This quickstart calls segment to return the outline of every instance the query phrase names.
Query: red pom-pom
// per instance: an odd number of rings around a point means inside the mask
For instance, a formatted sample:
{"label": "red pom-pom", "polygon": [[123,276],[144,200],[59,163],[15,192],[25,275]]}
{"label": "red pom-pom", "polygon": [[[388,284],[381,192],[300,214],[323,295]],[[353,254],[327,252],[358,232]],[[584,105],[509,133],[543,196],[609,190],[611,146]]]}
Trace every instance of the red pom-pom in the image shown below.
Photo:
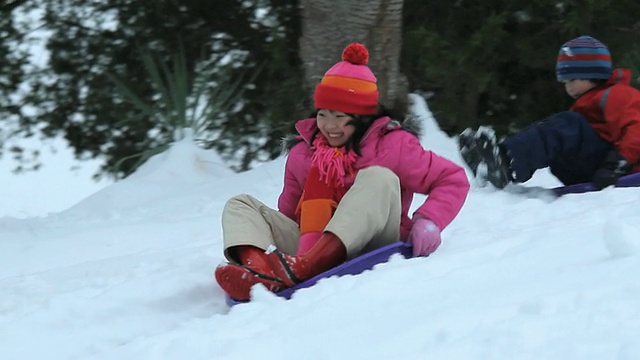
{"label": "red pom-pom", "polygon": [[369,54],[367,48],[363,44],[359,43],[352,43],[345,48],[342,55],[342,60],[357,65],[366,65],[368,62]]}

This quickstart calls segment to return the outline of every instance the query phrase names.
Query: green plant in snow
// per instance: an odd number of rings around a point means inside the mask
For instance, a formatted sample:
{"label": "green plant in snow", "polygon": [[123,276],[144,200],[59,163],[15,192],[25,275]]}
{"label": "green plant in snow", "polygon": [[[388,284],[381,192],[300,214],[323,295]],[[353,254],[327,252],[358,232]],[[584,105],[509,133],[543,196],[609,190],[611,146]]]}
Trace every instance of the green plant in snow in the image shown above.
{"label": "green plant in snow", "polygon": [[134,105],[139,113],[123,122],[137,121],[142,118],[151,119],[156,126],[153,136],[157,136],[157,145],[148,150],[122,158],[116,164],[117,169],[123,162],[138,159],[132,169],[136,168],[152,156],[167,150],[171,142],[187,139],[200,143],[209,144],[216,141],[220,135],[219,124],[224,122],[225,115],[239,106],[243,88],[240,79],[231,82],[229,73],[219,59],[206,62],[198,62],[195,66],[194,76],[190,76],[184,54],[181,50],[177,55],[173,56],[169,64],[153,57],[149,52],[141,52],[141,58],[152,88],[152,94],[146,98],[135,91],[133,85],[112,75],[108,75],[126,101]]}

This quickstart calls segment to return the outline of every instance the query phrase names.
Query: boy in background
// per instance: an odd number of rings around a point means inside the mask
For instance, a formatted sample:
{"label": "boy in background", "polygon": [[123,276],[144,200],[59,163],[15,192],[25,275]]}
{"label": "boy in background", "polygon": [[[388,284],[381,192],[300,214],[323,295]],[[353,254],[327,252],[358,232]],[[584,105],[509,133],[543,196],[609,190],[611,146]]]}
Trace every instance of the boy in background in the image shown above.
{"label": "boy in background", "polygon": [[[481,127],[477,132],[467,128],[459,137],[459,144],[462,156],[475,175],[489,181],[497,188],[501,189],[511,182],[521,183],[530,179],[536,170],[549,167],[552,174],[565,185],[592,182],[599,190],[615,184],[620,176],[640,170],[640,91],[630,86],[631,71],[627,69],[612,69],[611,55],[607,47],[595,38],[588,36],[582,36],[562,44],[557,60],[556,73],[558,81],[564,83],[567,94],[576,100],[569,110],[552,115],[525,128],[516,134],[498,142],[491,128]],[[485,164],[486,173],[478,174],[479,164]]]}

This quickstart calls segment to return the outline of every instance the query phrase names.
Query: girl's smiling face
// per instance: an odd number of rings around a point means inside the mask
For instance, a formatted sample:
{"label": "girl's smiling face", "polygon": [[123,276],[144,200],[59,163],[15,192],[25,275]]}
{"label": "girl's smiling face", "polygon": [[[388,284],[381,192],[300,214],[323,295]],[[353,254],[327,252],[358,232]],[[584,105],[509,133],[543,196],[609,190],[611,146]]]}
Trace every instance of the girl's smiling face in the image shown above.
{"label": "girl's smiling face", "polygon": [[351,116],[343,112],[324,109],[319,109],[316,116],[317,123],[317,127],[326,138],[332,147],[342,147],[347,143],[355,131],[355,127],[350,123],[353,119]]}

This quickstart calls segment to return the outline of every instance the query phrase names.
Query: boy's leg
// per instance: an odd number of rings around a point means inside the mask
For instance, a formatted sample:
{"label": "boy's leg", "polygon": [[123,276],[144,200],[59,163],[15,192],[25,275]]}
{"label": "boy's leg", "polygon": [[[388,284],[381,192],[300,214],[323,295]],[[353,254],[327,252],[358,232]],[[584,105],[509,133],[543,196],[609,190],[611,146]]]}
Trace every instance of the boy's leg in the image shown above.
{"label": "boy's leg", "polygon": [[[500,143],[512,160],[511,168],[514,172],[516,182],[524,182],[529,180],[535,171],[547,167],[551,167],[552,172],[565,184],[576,171],[581,172],[586,169],[578,169],[582,165],[576,161],[583,163],[590,156],[595,156],[600,150],[601,146],[606,144],[581,114],[567,111],[555,114],[537,123],[531,125],[512,136],[507,138]],[[591,159],[587,162],[592,162],[598,159]]]}
{"label": "boy's leg", "polygon": [[585,120],[581,125],[582,142],[575,153],[559,157],[550,163],[550,171],[555,176],[565,185],[571,185],[580,183],[591,182],[595,173],[602,165],[607,154],[614,149],[614,146],[600,137],[596,130]]}
{"label": "boy's leg", "polygon": [[279,211],[272,209],[250,195],[243,194],[235,196],[228,200],[222,214],[222,221],[224,249],[225,256],[230,262],[239,263],[238,256],[228,249],[236,246],[249,245],[264,250],[272,244],[282,251],[288,254],[295,254],[299,235],[298,225]]}

